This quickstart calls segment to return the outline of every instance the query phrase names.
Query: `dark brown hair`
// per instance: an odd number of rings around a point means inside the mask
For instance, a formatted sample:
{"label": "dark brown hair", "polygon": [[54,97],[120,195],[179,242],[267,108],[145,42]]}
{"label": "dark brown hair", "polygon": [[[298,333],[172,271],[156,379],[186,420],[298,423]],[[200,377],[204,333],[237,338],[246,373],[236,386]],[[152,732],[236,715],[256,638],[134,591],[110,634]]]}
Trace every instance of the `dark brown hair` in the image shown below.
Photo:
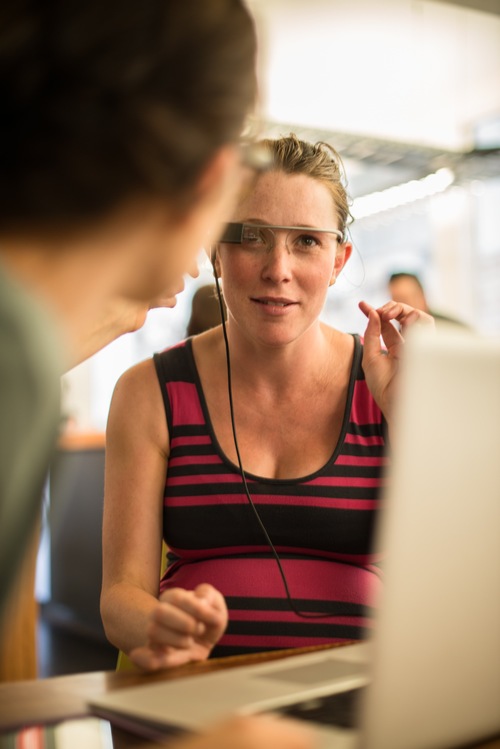
{"label": "dark brown hair", "polygon": [[400,279],[411,279],[419,289],[423,292],[423,286],[418,276],[411,272],[402,271],[398,271],[391,274],[389,278],[388,283],[390,284],[399,280]]}
{"label": "dark brown hair", "polygon": [[241,0],[2,0],[0,7],[0,230],[69,227],[101,217],[129,199],[150,197],[187,200],[198,175],[219,146],[237,141],[256,96],[254,23]]}
{"label": "dark brown hair", "polygon": [[[188,336],[196,335],[221,324],[221,312],[215,284],[210,284],[199,287],[193,295],[191,313],[186,332]],[[225,317],[226,315],[224,302],[222,302]]]}

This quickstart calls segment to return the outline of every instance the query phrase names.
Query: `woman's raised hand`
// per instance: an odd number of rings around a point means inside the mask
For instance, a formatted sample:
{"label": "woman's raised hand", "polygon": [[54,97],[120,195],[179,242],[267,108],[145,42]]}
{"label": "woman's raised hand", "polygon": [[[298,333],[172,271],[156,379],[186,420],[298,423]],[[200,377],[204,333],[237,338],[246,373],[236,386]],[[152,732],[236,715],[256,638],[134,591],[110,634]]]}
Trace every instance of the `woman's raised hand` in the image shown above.
{"label": "woman's raised hand", "polygon": [[[416,324],[421,324],[434,327],[435,323],[431,315],[410,306],[394,301],[390,301],[377,309],[362,301],[358,306],[368,319],[368,323],[364,335],[363,367],[367,384],[374,398],[389,423],[391,417],[397,379],[397,374],[404,347],[404,335],[409,328]],[[395,327],[393,321],[399,322],[400,330]]]}

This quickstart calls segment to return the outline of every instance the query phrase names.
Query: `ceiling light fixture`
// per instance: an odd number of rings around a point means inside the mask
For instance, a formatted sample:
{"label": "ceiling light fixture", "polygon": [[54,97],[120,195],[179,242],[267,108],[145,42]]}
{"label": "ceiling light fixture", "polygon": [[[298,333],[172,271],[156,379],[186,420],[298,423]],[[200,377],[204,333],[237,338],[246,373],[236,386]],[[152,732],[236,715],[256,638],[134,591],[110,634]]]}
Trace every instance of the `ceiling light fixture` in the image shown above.
{"label": "ceiling light fixture", "polygon": [[405,205],[434,195],[444,191],[455,181],[455,173],[447,168],[442,168],[418,180],[414,180],[363,196],[354,199],[351,211],[354,219],[360,219]]}

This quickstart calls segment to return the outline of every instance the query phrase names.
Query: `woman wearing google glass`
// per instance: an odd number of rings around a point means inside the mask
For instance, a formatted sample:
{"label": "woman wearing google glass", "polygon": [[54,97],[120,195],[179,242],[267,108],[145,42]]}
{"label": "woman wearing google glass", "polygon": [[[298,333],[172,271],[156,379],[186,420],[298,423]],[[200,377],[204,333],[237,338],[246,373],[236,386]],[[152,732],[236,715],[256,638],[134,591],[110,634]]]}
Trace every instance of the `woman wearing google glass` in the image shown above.
{"label": "woman wearing google glass", "polygon": [[[372,539],[386,457],[386,444],[405,329],[415,323],[433,324],[429,315],[393,301],[376,310],[363,301],[359,305],[368,320],[364,338],[334,328],[319,320],[327,295],[353,252],[346,230],[351,219],[340,157],[330,145],[305,143],[292,135],[260,144],[272,158],[272,165],[243,196],[211,255],[215,273],[222,288],[227,314],[226,324],[189,339],[128,370],[117,385],[110,412],[104,526],[103,616],[109,638],[138,664],[150,670],[201,658],[360,639],[372,625],[371,613],[381,584]],[[162,537],[169,549],[168,567],[159,582],[159,549]]]}

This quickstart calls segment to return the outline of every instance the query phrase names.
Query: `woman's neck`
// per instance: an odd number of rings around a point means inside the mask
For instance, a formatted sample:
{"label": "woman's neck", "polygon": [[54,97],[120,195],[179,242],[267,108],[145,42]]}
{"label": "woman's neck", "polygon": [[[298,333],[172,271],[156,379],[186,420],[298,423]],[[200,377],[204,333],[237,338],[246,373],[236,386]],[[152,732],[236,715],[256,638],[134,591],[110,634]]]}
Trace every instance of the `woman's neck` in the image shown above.
{"label": "woman's neck", "polygon": [[351,344],[348,336],[319,322],[297,340],[281,346],[263,346],[247,340],[229,330],[228,335],[232,374],[243,386],[246,382],[251,388],[262,387],[282,394],[288,390],[299,392],[304,387],[322,387],[323,382],[331,382],[332,375],[346,360],[344,347]]}

